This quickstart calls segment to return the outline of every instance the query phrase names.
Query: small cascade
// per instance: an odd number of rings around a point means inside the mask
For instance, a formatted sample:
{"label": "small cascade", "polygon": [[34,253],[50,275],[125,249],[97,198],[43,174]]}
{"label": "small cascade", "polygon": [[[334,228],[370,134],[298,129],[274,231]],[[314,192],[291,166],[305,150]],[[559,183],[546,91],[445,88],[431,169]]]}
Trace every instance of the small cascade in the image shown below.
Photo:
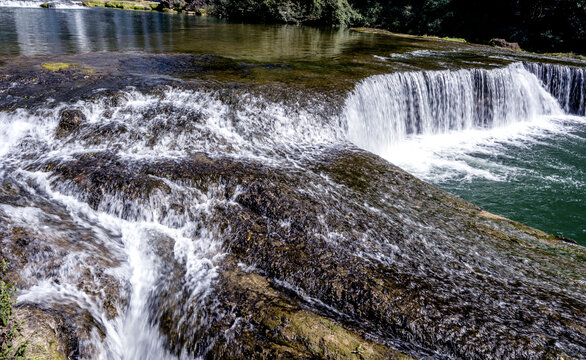
{"label": "small cascade", "polygon": [[[128,89],[111,96],[97,94],[94,100],[44,107],[35,111],[21,110],[0,113],[0,184],[7,184],[19,194],[13,198],[5,194],[0,207],[0,222],[10,223],[10,229],[50,229],[43,234],[45,250],[29,259],[23,270],[24,288],[19,297],[19,302],[60,309],[74,318],[84,312],[95,328],[84,329],[88,322],[72,326],[86,337],[79,339],[79,350],[86,359],[190,359],[204,356],[217,339],[227,335],[210,333],[209,328],[222,312],[216,311],[212,294],[224,254],[223,237],[227,227],[208,221],[222,211],[239,211],[234,199],[239,193],[238,186],[225,187],[215,176],[208,180],[200,171],[193,174],[200,180],[190,180],[186,169],[172,170],[183,164],[199,164],[201,171],[214,162],[214,156],[232,164],[238,161],[256,161],[269,166],[286,163],[292,153],[304,154],[312,148],[343,137],[337,121],[299,108],[292,108],[240,91],[216,93],[180,90],[164,87],[154,95]],[[63,126],[74,115],[78,122]],[[54,226],[53,219],[60,219],[61,227]]]}
{"label": "small cascade", "polygon": [[83,8],[81,1],[67,0],[9,0],[0,0],[0,7],[15,7],[32,8],[36,8],[44,6],[50,8],[70,9],[77,8]]}
{"label": "small cascade", "polygon": [[347,98],[345,108],[349,139],[359,146],[376,153],[413,135],[439,134],[478,128],[495,128],[518,122],[528,121],[543,115],[563,114],[563,112],[556,100],[542,87],[538,78],[525,69],[522,64],[513,64],[505,68],[488,70],[484,69],[469,69],[454,71],[430,71],[397,73],[369,77],[358,84],[352,94]]}
{"label": "small cascade", "polygon": [[586,115],[586,68],[575,67],[559,65],[536,63],[524,63],[525,68],[540,79],[544,87],[553,97],[557,99],[561,106],[568,114],[579,115],[583,116]]}

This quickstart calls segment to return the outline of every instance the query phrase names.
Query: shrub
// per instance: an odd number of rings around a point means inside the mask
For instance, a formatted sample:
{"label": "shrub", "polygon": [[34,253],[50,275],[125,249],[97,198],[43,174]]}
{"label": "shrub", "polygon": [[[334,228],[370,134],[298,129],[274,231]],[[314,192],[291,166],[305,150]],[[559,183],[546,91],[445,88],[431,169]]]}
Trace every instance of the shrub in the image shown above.
{"label": "shrub", "polygon": [[249,21],[264,21],[273,22],[317,24],[340,25],[344,26],[356,22],[361,16],[350,5],[347,0],[213,0],[211,4],[216,15],[233,19]]}
{"label": "shrub", "polygon": [[16,344],[21,334],[21,323],[14,319],[13,308],[15,303],[14,294],[16,290],[14,284],[4,279],[8,265],[3,259],[0,259],[0,347],[0,360],[15,359],[23,359],[26,349],[27,343]]}

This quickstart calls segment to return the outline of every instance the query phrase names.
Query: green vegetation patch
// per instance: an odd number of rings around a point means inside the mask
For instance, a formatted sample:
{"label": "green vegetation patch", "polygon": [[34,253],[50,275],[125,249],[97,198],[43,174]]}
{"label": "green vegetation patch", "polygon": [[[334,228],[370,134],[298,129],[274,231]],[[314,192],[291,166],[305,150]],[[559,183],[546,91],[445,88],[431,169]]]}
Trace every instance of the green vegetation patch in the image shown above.
{"label": "green vegetation patch", "polygon": [[21,323],[14,319],[14,306],[15,305],[14,294],[16,291],[15,285],[4,279],[8,265],[3,259],[0,259],[0,360],[17,359],[23,359],[26,351],[27,346],[26,342],[19,341],[21,334]]}
{"label": "green vegetation patch", "polygon": [[444,37],[432,36],[424,35],[423,38],[428,38],[432,39],[448,41],[455,42],[464,43],[468,43],[468,41],[467,40],[463,38],[451,37]]}
{"label": "green vegetation patch", "polygon": [[349,29],[356,32],[371,34],[375,34],[391,36],[412,38],[421,39],[428,39],[448,41],[462,43],[469,43],[466,39],[462,38],[452,37],[444,37],[425,35],[421,36],[405,34],[397,33],[382,29],[373,28],[357,27]]}
{"label": "green vegetation patch", "polygon": [[154,10],[158,7],[159,3],[151,1],[118,1],[96,0],[82,2],[83,6],[90,7],[104,7],[109,8],[129,10],[148,11]]}
{"label": "green vegetation patch", "polygon": [[585,56],[571,52],[567,53],[542,53],[544,54],[535,53],[538,55],[542,55],[560,58],[566,58],[575,59],[579,60],[586,61],[586,56]]}
{"label": "green vegetation patch", "polygon": [[44,63],[40,66],[45,70],[56,72],[57,71],[69,69],[73,67],[79,67],[80,65],[81,64],[73,63],[67,63],[57,62],[55,63]]}

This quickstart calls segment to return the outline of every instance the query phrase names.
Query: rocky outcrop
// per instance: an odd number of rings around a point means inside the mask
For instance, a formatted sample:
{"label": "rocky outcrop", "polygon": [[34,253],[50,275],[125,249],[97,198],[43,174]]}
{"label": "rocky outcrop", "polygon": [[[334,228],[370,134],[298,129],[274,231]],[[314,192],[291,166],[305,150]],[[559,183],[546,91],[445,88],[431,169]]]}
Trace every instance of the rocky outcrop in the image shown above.
{"label": "rocky outcrop", "polygon": [[[103,209],[108,194],[118,193],[141,202],[155,191],[169,191],[163,183],[142,183],[142,179],[162,177],[204,189],[221,184],[227,198],[233,197],[239,206],[217,208],[208,220],[223,231],[216,235],[223,237],[229,258],[224,261],[214,296],[213,319],[209,325],[187,337],[191,330],[176,327],[180,320],[174,308],[180,304],[163,297],[156,302],[155,311],[161,330],[171,341],[169,346],[177,351],[185,347],[197,353],[202,351],[202,342],[212,348],[206,352],[210,358],[241,358],[265,356],[308,358],[337,354],[343,358],[356,351],[377,358],[389,358],[398,351],[414,357],[427,356],[436,352],[457,358],[482,358],[497,353],[504,358],[542,358],[576,356],[586,344],[576,329],[584,328],[584,307],[581,299],[584,249],[578,246],[564,243],[554,237],[490,214],[418,180],[373,155],[355,151],[333,152],[309,165],[310,173],[291,173],[268,168],[259,163],[210,158],[202,154],[180,161],[135,164],[132,168],[114,160],[103,161],[113,155],[95,154],[90,158],[84,156],[54,168],[56,187],[61,183],[74,184],[80,194],[99,194],[87,200],[93,207]],[[327,197],[302,190],[297,184],[311,184],[330,187],[333,192]],[[180,271],[167,280],[171,285],[182,278]],[[121,212],[121,216],[131,219],[139,214]],[[81,170],[91,175],[75,181]],[[518,259],[532,259],[530,267]],[[161,294],[174,293],[173,285]],[[491,316],[497,311],[500,316],[498,322]],[[545,348],[538,338],[551,345]],[[201,313],[195,318],[211,318]],[[562,275],[558,269],[569,269]]]}
{"label": "rocky outcrop", "polygon": [[27,341],[25,360],[39,359],[48,360],[66,360],[75,357],[76,353],[75,349],[77,340],[73,334],[69,333],[69,329],[67,324],[62,315],[50,310],[43,310],[29,305],[25,305],[15,309],[15,318],[22,323],[22,329],[21,340]]}
{"label": "rocky outcrop", "polygon": [[496,47],[504,48],[516,51],[520,51],[520,47],[518,43],[514,42],[509,42],[504,39],[496,38],[494,38],[489,41],[489,45]]}

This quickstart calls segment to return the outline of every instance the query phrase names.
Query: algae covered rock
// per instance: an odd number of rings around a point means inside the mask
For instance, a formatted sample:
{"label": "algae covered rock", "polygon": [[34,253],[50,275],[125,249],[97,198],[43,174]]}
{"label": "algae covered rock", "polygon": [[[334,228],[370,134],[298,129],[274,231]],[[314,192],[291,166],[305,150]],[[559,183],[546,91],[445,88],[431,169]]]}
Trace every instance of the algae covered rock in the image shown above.
{"label": "algae covered rock", "polygon": [[56,63],[44,63],[40,66],[45,70],[54,72],[65,70],[78,67],[81,65],[76,63],[54,62]]}
{"label": "algae covered rock", "polygon": [[25,355],[25,359],[62,360],[68,359],[75,353],[70,353],[71,345],[75,346],[75,339],[72,335],[67,333],[67,328],[62,316],[54,312],[46,311],[30,306],[25,305],[16,309],[16,318],[23,323],[22,340],[27,341],[27,346]]}
{"label": "algae covered rock", "polygon": [[[388,358],[401,353],[417,358],[438,352],[457,358],[481,358],[497,353],[504,358],[543,358],[576,356],[585,343],[577,330],[584,327],[583,285],[579,280],[584,272],[584,249],[547,237],[502,218],[488,216],[479,209],[417,179],[373,155],[358,151],[336,151],[308,164],[309,172],[277,170],[255,162],[211,157],[201,154],[180,160],[136,163],[131,167],[109,155],[84,156],[56,167],[56,186],[84,170],[99,176],[72,182],[80,192],[99,195],[88,203],[104,210],[114,192],[161,207],[162,217],[184,212],[189,198],[177,199],[173,209],[151,199],[173,191],[169,189],[157,195],[145,180],[164,178],[203,189],[221,186],[222,196],[235,202],[215,208],[205,219],[216,225],[228,256],[219,265],[219,276],[212,300],[190,304],[186,293],[178,299],[168,295],[181,292],[184,273],[179,262],[162,285],[161,297],[153,303],[153,317],[174,351],[185,350],[212,358],[280,357],[289,358],[344,358],[350,354],[370,354],[374,358]],[[333,186],[328,198],[302,189],[298,184]],[[137,213],[120,212],[127,219],[143,216]],[[91,163],[98,165],[107,176],[93,170]],[[188,322],[184,319],[185,311],[193,312]],[[530,267],[518,259],[532,259]],[[153,188],[165,189],[163,182]],[[498,312],[498,322],[491,316]]]}
{"label": "algae covered rock", "polygon": [[236,307],[230,320],[235,321],[230,329],[231,335],[227,342],[217,342],[211,352],[211,358],[275,358],[308,359],[408,359],[411,358],[380,344],[364,338],[358,331],[347,329],[325,316],[303,309],[290,299],[287,293],[272,284],[263,276],[245,271],[237,266],[224,272],[220,281],[220,295]]}

